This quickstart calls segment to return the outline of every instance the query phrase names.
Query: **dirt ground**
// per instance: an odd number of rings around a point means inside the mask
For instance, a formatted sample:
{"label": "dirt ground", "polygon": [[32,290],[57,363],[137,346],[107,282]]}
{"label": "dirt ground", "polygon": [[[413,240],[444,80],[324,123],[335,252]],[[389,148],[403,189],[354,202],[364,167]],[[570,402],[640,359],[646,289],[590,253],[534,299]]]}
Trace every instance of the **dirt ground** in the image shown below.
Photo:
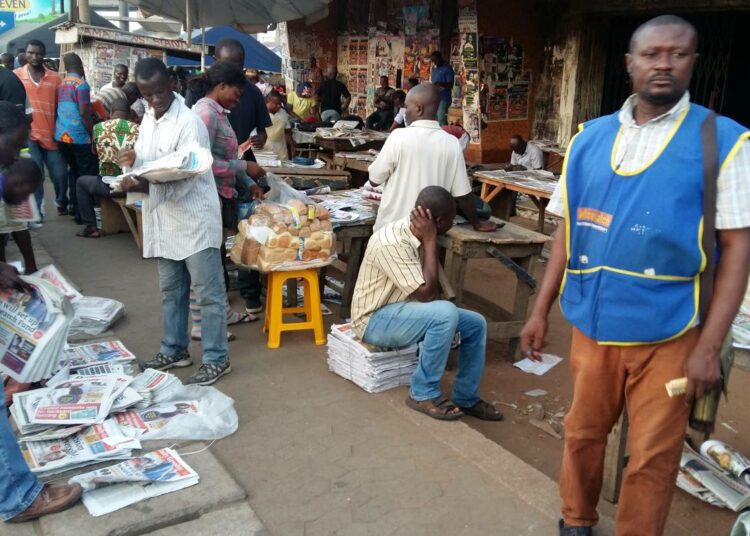
{"label": "dirt ground", "polygon": [[[568,410],[572,397],[572,383],[568,365],[570,338],[570,326],[562,316],[558,306],[554,306],[551,313],[547,352],[563,357],[563,361],[543,377],[527,374],[513,367],[508,354],[506,344],[490,342],[487,355],[487,364],[482,386],[482,394],[486,399],[502,403],[506,419],[501,423],[488,423],[468,418],[467,423],[542,472],[557,480],[564,443],[529,424],[529,405],[541,403],[548,416]],[[750,373],[735,368],[730,379],[729,399],[722,401],[714,437],[734,446],[746,455],[750,455],[750,389]],[[670,535],[727,535],[738,514],[708,505],[677,489],[669,518],[683,529]],[[467,289],[478,293],[506,307],[510,307],[514,285],[513,277],[495,259],[473,261],[467,273]],[[531,397],[523,394],[531,389],[545,389],[549,394],[539,397]],[[542,279],[547,264],[539,262],[535,274],[538,281]],[[614,506],[603,501],[599,506],[603,512],[614,514]],[[517,220],[528,227],[528,220]]]}

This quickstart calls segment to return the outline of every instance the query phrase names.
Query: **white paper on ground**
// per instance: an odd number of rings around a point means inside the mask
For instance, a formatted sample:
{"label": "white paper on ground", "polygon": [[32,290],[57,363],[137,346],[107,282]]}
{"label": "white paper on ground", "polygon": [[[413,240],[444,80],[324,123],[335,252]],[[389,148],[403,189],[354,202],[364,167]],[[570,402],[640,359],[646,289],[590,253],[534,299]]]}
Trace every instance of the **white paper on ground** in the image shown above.
{"label": "white paper on ground", "polygon": [[540,376],[545,374],[562,360],[562,358],[551,354],[541,354],[542,361],[534,361],[528,358],[522,360],[515,363],[513,366],[525,372]]}

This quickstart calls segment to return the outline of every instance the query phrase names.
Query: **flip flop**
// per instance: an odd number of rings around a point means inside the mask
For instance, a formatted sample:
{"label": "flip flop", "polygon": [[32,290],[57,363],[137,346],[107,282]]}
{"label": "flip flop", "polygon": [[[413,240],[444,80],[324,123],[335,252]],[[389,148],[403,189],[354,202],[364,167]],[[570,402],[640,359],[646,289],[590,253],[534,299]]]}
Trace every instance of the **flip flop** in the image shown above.
{"label": "flip flop", "polygon": [[437,420],[452,421],[458,420],[465,415],[462,411],[455,412],[456,409],[460,409],[448,399],[442,396],[439,396],[431,400],[417,401],[410,397],[406,398],[406,405],[417,412],[423,413]]}
{"label": "flip flop", "polygon": [[[231,342],[235,340],[236,336],[232,333],[231,332],[227,332],[227,342]],[[193,334],[191,334],[191,340],[196,341],[201,341],[202,339],[201,337]]]}
{"label": "flip flop", "polygon": [[245,323],[251,323],[257,321],[258,317],[252,314],[248,313],[245,314],[232,311],[232,320],[227,320],[227,325],[233,325]]}
{"label": "flip flop", "polygon": [[459,406],[460,410],[465,414],[481,420],[490,421],[499,421],[503,420],[503,415],[494,405],[480,399],[477,403],[470,407],[463,407]]}

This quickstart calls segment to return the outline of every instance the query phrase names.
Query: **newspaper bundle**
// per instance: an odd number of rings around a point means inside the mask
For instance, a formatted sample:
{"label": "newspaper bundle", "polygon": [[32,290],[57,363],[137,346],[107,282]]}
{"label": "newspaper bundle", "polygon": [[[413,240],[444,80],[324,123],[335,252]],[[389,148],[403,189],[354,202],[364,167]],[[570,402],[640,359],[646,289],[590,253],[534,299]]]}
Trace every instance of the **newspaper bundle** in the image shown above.
{"label": "newspaper bundle", "polygon": [[65,278],[55,265],[48,265],[31,275],[45,280],[62,291],[65,295],[72,303],[81,298],[82,298],[82,294]]}
{"label": "newspaper bundle", "polygon": [[121,191],[121,180],[129,176],[136,176],[151,182],[162,183],[185,179],[205,172],[212,167],[213,159],[211,151],[195,143],[191,143],[177,151],[158,159],[145,163],[138,167],[124,173],[110,183],[110,188],[115,191]]}
{"label": "newspaper bundle", "polygon": [[154,369],[147,369],[133,379],[131,387],[137,391],[143,400],[135,406],[141,408],[145,408],[155,404],[169,400],[175,392],[182,384],[178,378],[172,374]]}
{"label": "newspaper bundle", "polygon": [[88,339],[102,334],[124,315],[125,311],[125,307],[123,303],[109,298],[84,296],[73,303],[75,316],[70,327],[69,337],[71,340],[80,339]]}
{"label": "newspaper bundle", "polygon": [[690,448],[687,444],[684,445],[677,481],[677,486],[699,499],[716,506],[728,508],[735,511],[740,511],[750,506],[750,488],[748,481],[750,470],[750,461],[734,449],[721,441],[710,440],[703,443],[699,453]]}
{"label": "newspaper bundle", "polygon": [[66,349],[63,358],[63,362],[69,366],[71,370],[77,370],[94,365],[131,363],[135,361],[136,357],[133,353],[128,350],[120,340],[109,340],[88,344],[71,346]]}
{"label": "newspaper bundle", "polygon": [[64,438],[44,441],[28,441],[20,443],[23,456],[31,471],[38,474],[50,475],[104,460],[128,458],[132,455],[132,449],[140,449],[140,442],[136,439],[124,435],[114,419],[108,419],[104,423],[91,426],[73,435]]}
{"label": "newspaper bundle", "polygon": [[112,466],[75,476],[69,480],[69,484],[79,484],[85,490],[82,499],[91,516],[99,516],[107,514],[143,500],[183,489],[199,483],[199,475],[181,459],[178,453],[171,449],[165,448],[126,461]]}
{"label": "newspaper bundle", "polygon": [[63,350],[73,315],[73,311],[69,301],[62,292],[45,280],[34,276],[22,278],[32,286],[33,292],[18,291],[13,289],[0,289],[0,371],[10,375],[14,380],[24,383],[36,382],[48,377],[59,367],[59,357]]}
{"label": "newspaper bundle", "polygon": [[349,324],[332,325],[331,331],[332,337],[328,338],[328,361],[329,370],[343,377],[352,381],[366,391],[372,393],[380,392],[403,385],[409,385],[411,377],[418,363],[417,351],[418,347],[414,345],[407,348],[395,349],[385,349],[373,347],[359,340]]}
{"label": "newspaper bundle", "polygon": [[106,418],[116,400],[126,389],[132,378],[127,376],[100,376],[72,378],[45,389],[39,389],[44,392],[42,398],[36,402],[31,419],[32,423],[60,425],[100,423]]}

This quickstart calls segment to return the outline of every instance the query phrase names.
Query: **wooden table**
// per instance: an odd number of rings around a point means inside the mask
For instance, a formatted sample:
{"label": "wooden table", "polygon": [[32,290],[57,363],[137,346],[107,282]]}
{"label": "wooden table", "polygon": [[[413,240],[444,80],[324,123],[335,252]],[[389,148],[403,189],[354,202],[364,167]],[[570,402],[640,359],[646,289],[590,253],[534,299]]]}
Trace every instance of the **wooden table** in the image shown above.
{"label": "wooden table", "polygon": [[527,142],[533,144],[540,148],[545,156],[545,165],[544,169],[561,173],[562,171],[562,167],[566,153],[566,149],[548,140],[530,140]]}
{"label": "wooden table", "polygon": [[331,163],[334,169],[338,169],[342,170],[346,169],[355,171],[368,173],[369,167],[374,161],[351,158],[347,158],[343,153],[335,153]]}
{"label": "wooden table", "polygon": [[322,148],[333,153],[338,152],[352,152],[365,151],[370,149],[381,150],[385,142],[385,139],[373,139],[361,145],[353,146],[350,140],[346,138],[324,138],[320,136],[315,136],[315,143]]}
{"label": "wooden table", "polygon": [[267,167],[266,170],[287,180],[293,188],[300,190],[305,190],[322,186],[328,186],[333,190],[341,190],[350,188],[351,184],[351,175],[348,171],[342,170],[335,170],[323,168],[316,169],[292,167]]}
{"label": "wooden table", "polygon": [[373,232],[374,217],[373,219],[340,226],[334,230],[339,248],[338,259],[332,264],[344,274],[343,286],[326,279],[327,284],[341,294],[341,304],[339,308],[339,316],[344,319],[350,317],[353,294],[361,265],[369,239]]}
{"label": "wooden table", "polygon": [[[512,310],[508,311],[489,300],[464,289],[464,283],[469,261],[473,259],[491,257],[488,249],[494,246],[500,253],[510,258],[528,274],[533,274],[535,263],[545,243],[549,241],[549,237],[508,222],[505,226],[492,233],[477,232],[468,224],[454,226],[447,234],[438,237],[438,244],[445,253],[444,268],[449,281],[454,290],[456,305],[476,310],[484,314],[488,321],[488,339],[510,339],[510,356],[515,359],[519,350],[519,334],[526,320],[529,298],[533,291],[529,286],[519,281],[516,285]],[[504,266],[498,262],[498,269]]]}
{"label": "wooden table", "polygon": [[544,227],[546,207],[557,184],[555,180],[539,178],[539,173],[535,171],[523,171],[509,172],[499,170],[495,171],[476,171],[473,177],[481,183],[481,198],[490,205],[497,198],[495,215],[504,220],[509,220],[513,212],[513,197],[512,192],[519,192],[528,195],[539,211],[537,229],[540,233],[544,231]]}

